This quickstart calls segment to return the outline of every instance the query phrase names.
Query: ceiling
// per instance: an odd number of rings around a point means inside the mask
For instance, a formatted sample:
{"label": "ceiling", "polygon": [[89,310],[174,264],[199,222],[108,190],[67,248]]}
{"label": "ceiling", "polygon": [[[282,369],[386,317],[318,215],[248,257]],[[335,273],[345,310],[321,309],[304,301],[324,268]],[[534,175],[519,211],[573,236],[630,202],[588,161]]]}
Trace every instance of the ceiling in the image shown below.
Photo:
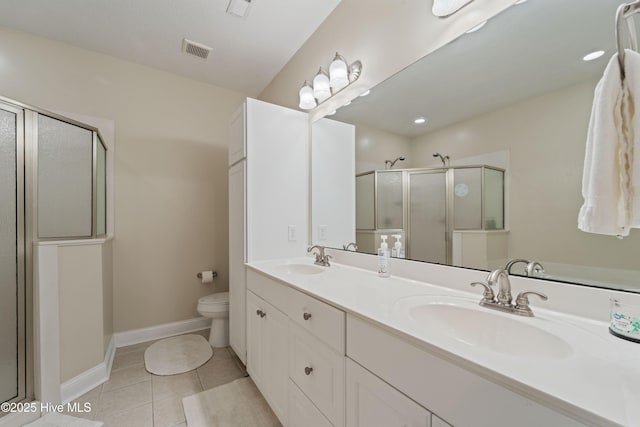
{"label": "ceiling", "polygon": [[[219,86],[239,91],[251,96],[257,96],[270,82],[338,4],[341,0],[255,0],[246,20],[225,13],[230,0],[0,0],[0,25],[45,37]],[[214,50],[206,60],[186,55],[181,52],[183,37],[210,47]]]}
{"label": "ceiling", "polygon": [[[482,29],[462,36],[448,45],[430,54],[372,89],[370,95],[354,100],[350,105],[340,108],[333,118],[350,123],[362,124],[412,138],[467,118],[498,109],[528,98],[601,75],[605,65],[615,50],[614,20],[616,8],[623,0],[531,0],[511,7],[487,23]],[[605,50],[605,55],[595,61],[583,62],[582,56],[597,49]],[[415,125],[412,121],[421,115],[427,119],[427,124]]]}

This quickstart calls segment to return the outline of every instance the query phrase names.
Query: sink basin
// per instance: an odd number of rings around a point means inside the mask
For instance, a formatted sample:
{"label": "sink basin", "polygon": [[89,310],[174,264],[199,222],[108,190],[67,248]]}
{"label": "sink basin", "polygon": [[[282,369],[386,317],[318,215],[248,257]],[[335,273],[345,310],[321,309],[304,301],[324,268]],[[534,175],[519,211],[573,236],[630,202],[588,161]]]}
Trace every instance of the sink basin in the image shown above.
{"label": "sink basin", "polygon": [[448,297],[411,297],[402,303],[404,310],[412,320],[428,328],[430,332],[465,345],[482,348],[494,352],[519,357],[529,357],[553,359],[566,358],[572,354],[572,347],[562,338],[535,325],[543,320],[532,318],[521,318],[512,314],[499,312],[480,306],[475,302],[460,298]]}
{"label": "sink basin", "polygon": [[324,272],[323,268],[318,266],[305,264],[285,264],[274,267],[281,273],[287,274],[306,275],[312,275],[319,274]]}

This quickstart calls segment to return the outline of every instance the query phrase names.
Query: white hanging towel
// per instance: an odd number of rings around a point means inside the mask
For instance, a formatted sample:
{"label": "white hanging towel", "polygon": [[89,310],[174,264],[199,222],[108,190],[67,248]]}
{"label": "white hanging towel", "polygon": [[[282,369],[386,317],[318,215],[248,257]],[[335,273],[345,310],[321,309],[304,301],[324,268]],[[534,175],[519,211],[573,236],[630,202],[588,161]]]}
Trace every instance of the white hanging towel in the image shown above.
{"label": "white hanging towel", "polygon": [[625,54],[625,66],[626,74],[625,83],[628,91],[631,108],[630,109],[630,129],[631,133],[630,138],[631,144],[628,152],[631,159],[630,178],[630,223],[630,228],[640,228],[640,53],[626,49]]}
{"label": "white hanging towel", "polygon": [[[634,124],[640,124],[640,75],[640,54],[626,49],[625,54],[625,81],[621,80],[617,53],[610,59],[603,76],[596,87],[587,138],[582,185],[583,205],[578,216],[578,228],[586,232],[618,236],[627,236],[631,227],[640,227],[640,159],[640,147],[636,142],[640,132],[634,132]],[[639,190],[634,193],[634,186]]]}

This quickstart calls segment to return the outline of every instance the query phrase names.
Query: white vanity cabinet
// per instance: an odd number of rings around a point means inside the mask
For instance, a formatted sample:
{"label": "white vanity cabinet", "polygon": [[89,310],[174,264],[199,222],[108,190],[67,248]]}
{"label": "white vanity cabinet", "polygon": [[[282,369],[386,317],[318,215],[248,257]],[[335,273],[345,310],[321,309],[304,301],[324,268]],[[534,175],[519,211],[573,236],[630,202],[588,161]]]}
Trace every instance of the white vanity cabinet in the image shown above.
{"label": "white vanity cabinet", "polygon": [[348,427],[369,427],[374,426],[397,427],[435,427],[437,424],[431,424],[431,413],[350,359],[346,359],[346,418]]}
{"label": "white vanity cabinet", "polygon": [[[509,390],[461,366],[461,362],[448,360],[449,356],[428,351],[404,338],[383,329],[364,319],[350,315],[347,318],[347,356],[401,392],[409,398],[447,420],[450,425],[457,427],[512,427],[516,419],[518,427],[538,427],[542,426],[565,427],[576,427],[585,425],[556,411]],[[434,416],[434,426],[442,426],[442,420]]]}
{"label": "white vanity cabinet", "polygon": [[286,426],[288,413],[288,318],[278,307],[280,301],[284,301],[282,294],[287,288],[283,285],[279,284],[249,270],[247,274],[247,370],[280,421]]}
{"label": "white vanity cabinet", "polygon": [[288,289],[287,312],[289,319],[289,377],[331,423],[334,427],[344,427],[345,337],[345,316],[344,312],[294,289]]}

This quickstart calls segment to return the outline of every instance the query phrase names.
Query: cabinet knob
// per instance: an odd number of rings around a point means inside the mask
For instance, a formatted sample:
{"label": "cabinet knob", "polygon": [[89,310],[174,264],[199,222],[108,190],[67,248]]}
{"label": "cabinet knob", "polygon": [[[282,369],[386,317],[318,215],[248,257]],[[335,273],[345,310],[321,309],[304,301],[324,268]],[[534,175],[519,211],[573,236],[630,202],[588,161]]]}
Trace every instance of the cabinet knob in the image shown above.
{"label": "cabinet knob", "polygon": [[308,376],[312,373],[313,369],[312,367],[305,367],[304,370],[305,374]]}
{"label": "cabinet knob", "polygon": [[256,313],[259,317],[260,316],[262,315],[262,310],[258,309],[257,311],[256,309]]}
{"label": "cabinet knob", "polygon": [[312,317],[311,313],[306,312],[303,314],[303,318],[304,320],[308,320]]}
{"label": "cabinet knob", "polygon": [[263,311],[261,311],[260,317],[263,318],[267,315],[267,313]]}

